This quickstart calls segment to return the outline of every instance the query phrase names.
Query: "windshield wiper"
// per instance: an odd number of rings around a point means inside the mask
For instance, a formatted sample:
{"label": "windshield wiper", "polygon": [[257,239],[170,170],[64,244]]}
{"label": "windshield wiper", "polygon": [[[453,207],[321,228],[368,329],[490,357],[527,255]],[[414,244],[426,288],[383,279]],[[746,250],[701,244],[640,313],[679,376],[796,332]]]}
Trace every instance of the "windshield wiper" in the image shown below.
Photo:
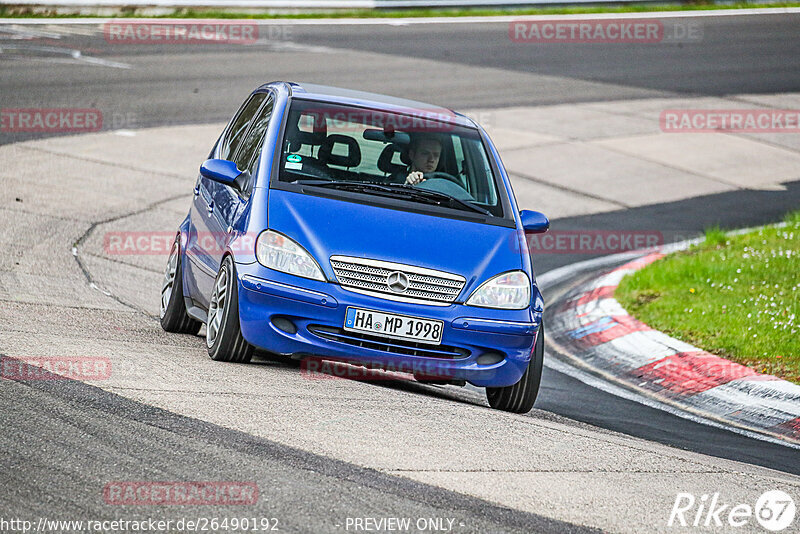
{"label": "windshield wiper", "polygon": [[394,198],[401,198],[401,192],[384,185],[370,182],[339,181],[333,180],[299,180],[295,183],[302,185],[310,185],[320,187],[326,187],[363,192],[381,193]]}
{"label": "windshield wiper", "polygon": [[445,193],[428,189],[416,188],[407,184],[387,184],[383,186],[393,189],[391,190],[409,194],[415,198],[421,198],[427,200],[440,200],[446,202],[451,205],[455,205],[468,208],[473,211],[486,215],[493,215],[489,211],[471,203]]}
{"label": "windshield wiper", "polygon": [[[349,190],[360,192],[365,192],[382,193],[393,198],[405,198],[409,197],[405,190],[399,190],[389,186],[389,185],[372,182],[338,181],[334,180],[299,180],[294,183],[302,185],[309,185],[321,187],[326,187]],[[427,197],[422,200],[427,200],[429,203],[440,204]]]}
{"label": "windshield wiper", "polygon": [[369,192],[381,194],[393,198],[406,200],[411,199],[425,203],[440,206],[445,203],[451,206],[459,206],[486,215],[492,215],[489,211],[447,194],[429,190],[412,188],[412,186],[396,184],[385,184],[373,182],[306,180],[298,180],[298,184],[351,190],[359,192]]}
{"label": "windshield wiper", "polygon": [[440,199],[445,201],[452,205],[456,205],[464,207],[476,212],[486,215],[491,216],[491,212],[485,209],[466,201],[442,192],[418,188],[413,188],[409,185],[397,185],[391,184],[402,189],[402,191],[409,191],[416,197],[423,196],[421,197],[432,199]]}

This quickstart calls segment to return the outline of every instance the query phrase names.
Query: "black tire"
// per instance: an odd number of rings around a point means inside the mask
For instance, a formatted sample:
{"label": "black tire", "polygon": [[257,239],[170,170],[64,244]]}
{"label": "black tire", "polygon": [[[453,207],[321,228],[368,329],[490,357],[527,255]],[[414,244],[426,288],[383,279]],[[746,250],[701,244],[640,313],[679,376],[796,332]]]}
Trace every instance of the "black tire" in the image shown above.
{"label": "black tire", "polygon": [[538,333],[533,353],[527,369],[518,382],[512,386],[492,388],[494,387],[486,387],[487,400],[492,408],[515,413],[528,413],[533,407],[539,391],[543,366],[544,350],[544,330],[542,322]]}
{"label": "black tire", "polygon": [[216,361],[221,361],[239,363],[246,363],[250,361],[254,348],[243,338],[240,328],[238,304],[238,286],[236,282],[235,266],[230,256],[227,256],[221,266],[214,283],[214,288],[209,307],[206,340],[209,356]]}
{"label": "black tire", "polygon": [[182,271],[182,254],[180,248],[180,233],[176,238],[171,250],[162,284],[160,314],[160,323],[163,330],[170,332],[197,335],[203,323],[190,317],[187,313],[183,296]]}

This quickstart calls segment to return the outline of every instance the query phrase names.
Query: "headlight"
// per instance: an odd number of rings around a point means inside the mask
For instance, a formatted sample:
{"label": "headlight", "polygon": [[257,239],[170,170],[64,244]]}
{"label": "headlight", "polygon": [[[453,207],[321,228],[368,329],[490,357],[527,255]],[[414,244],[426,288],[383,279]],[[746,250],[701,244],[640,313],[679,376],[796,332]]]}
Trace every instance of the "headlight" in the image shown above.
{"label": "headlight", "polygon": [[527,275],[521,271],[513,271],[496,276],[483,284],[475,290],[466,303],[468,305],[482,307],[504,309],[524,309],[530,305],[531,283]]}
{"label": "headlight", "polygon": [[256,242],[256,257],[259,263],[268,268],[310,279],[325,281],[322,271],[312,256],[296,242],[285,236],[271,230],[266,230],[259,235]]}

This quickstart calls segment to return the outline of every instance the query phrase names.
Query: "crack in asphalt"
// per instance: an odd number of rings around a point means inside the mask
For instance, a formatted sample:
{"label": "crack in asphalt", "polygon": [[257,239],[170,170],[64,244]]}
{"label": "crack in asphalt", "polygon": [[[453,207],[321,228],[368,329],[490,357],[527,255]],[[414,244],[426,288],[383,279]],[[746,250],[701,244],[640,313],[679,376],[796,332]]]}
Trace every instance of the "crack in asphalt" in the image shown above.
{"label": "crack in asphalt", "polygon": [[618,207],[627,209],[633,207],[622,202],[597,195],[559,184],[554,184],[543,179],[521,173],[518,171],[509,171],[509,175],[517,176],[523,179],[545,186],[579,196],[599,201]]}
{"label": "crack in asphalt", "polygon": [[[87,229],[74,243],[72,247],[73,252],[73,256],[90,286],[99,287],[89,269],[80,258],[80,247],[93,232],[97,227],[129,217],[141,214],[160,206],[187,196],[186,194],[180,193],[148,204],[142,208],[94,222]],[[107,290],[100,290],[108,297],[129,308],[153,319],[158,319],[155,315],[128,302]]]}
{"label": "crack in asphalt", "polygon": [[116,258],[112,258],[98,254],[90,252],[86,252],[85,256],[94,258],[118,264],[148,272],[157,274],[161,274],[161,271],[156,269],[140,265],[135,264],[121,260]]}
{"label": "crack in asphalt", "polygon": [[72,159],[80,161],[118,168],[130,170],[142,173],[156,175],[174,179],[186,180],[186,176],[178,174],[141,168],[131,165],[124,164],[83,156],[78,156],[65,152],[58,151],[35,146],[30,146],[24,143],[21,143],[16,146],[22,149],[44,153]]}
{"label": "crack in asphalt", "polygon": [[[600,144],[600,148],[628,157],[632,157],[649,163],[667,168],[694,176],[700,178],[727,186],[737,190],[751,189],[732,182],[731,182],[709,175],[697,173],[691,170],[640,155],[633,155],[618,148]],[[716,135],[730,135],[721,132]],[[642,137],[640,136],[630,136],[633,137]],[[650,134],[654,136],[659,134]]]}
{"label": "crack in asphalt", "polygon": [[[86,224],[88,220],[75,218],[59,215],[53,215],[22,209],[14,208],[10,206],[3,206],[0,210],[9,212],[29,215],[61,221],[67,221],[82,224]],[[18,202],[20,203],[24,203],[24,199]]]}
{"label": "crack in asphalt", "polygon": [[[332,458],[323,456],[242,432],[185,416],[123,397],[86,383],[74,380],[19,380],[11,378],[10,381],[64,401],[80,412],[88,415],[94,421],[117,417],[163,431],[180,438],[182,437],[224,449],[270,465],[275,464],[356,485],[361,490],[375,491],[425,506],[466,514],[470,519],[493,523],[494,528],[501,527],[519,532],[586,533],[602,532],[600,529],[576,525],[532,513],[520,511],[477,498],[390,474],[377,469],[362,467]],[[16,360],[1,353],[0,358]]]}

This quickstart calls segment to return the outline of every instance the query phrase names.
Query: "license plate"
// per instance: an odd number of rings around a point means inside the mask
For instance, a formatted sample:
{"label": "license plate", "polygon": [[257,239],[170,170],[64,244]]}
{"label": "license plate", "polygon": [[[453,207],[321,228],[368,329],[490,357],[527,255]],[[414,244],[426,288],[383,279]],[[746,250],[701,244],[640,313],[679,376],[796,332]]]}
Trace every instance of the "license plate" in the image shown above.
{"label": "license plate", "polygon": [[345,330],[372,334],[376,336],[412,340],[423,343],[439,345],[441,341],[443,329],[443,321],[425,319],[370,310],[348,307],[344,325]]}

